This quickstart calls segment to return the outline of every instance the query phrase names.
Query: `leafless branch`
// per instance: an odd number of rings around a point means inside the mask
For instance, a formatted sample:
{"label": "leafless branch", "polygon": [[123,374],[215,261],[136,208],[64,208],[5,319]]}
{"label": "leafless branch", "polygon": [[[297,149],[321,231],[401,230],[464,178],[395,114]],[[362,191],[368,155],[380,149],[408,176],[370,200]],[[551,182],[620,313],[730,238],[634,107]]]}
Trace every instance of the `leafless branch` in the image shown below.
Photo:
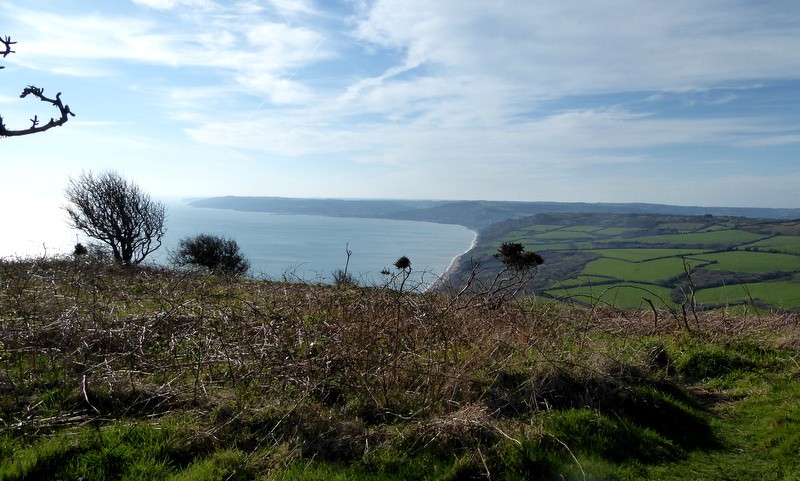
{"label": "leafless branch", "polygon": [[[12,50],[11,49],[11,45],[16,44],[16,42],[11,41],[11,40],[10,36],[6,36],[5,38],[0,38],[0,42],[4,45],[5,49],[3,53],[3,57],[5,58],[8,54],[12,53],[16,53]],[[5,68],[2,66],[0,66],[0,69]]]}
{"label": "leafless branch", "polygon": [[[8,129],[0,115],[0,137],[7,137],[27,135],[42,132],[61,125],[67,122],[70,116],[75,116],[68,105],[65,105],[60,98],[61,92],[57,93],[54,99],[44,95],[44,89],[31,85],[24,89],[19,98],[24,98],[31,95],[42,101],[50,104],[58,109],[60,114],[58,118],[52,118],[46,123],[42,124],[36,115],[31,120],[31,126],[25,129]],[[0,43],[4,45],[3,57],[15,52],[10,47],[17,42],[12,42],[11,37],[7,36],[4,38],[0,38]]]}

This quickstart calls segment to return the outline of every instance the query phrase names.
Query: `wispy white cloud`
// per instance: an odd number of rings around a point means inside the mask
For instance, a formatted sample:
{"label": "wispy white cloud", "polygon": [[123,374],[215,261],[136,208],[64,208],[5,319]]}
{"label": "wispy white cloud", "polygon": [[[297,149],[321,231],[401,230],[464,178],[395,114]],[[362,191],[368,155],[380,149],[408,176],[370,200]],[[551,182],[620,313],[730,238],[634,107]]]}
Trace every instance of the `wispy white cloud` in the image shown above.
{"label": "wispy white cloud", "polygon": [[737,144],[748,147],[759,147],[780,146],[796,144],[800,144],[800,134],[794,133],[793,134],[773,135],[767,135],[760,138],[739,141]]}
{"label": "wispy white cloud", "polygon": [[[433,128],[425,116],[399,123],[367,121],[350,125],[341,123],[337,117],[349,115],[345,108],[322,119],[316,118],[312,112],[302,111],[291,114],[263,114],[250,121],[221,122],[211,121],[186,130],[196,140],[229,147],[242,147],[277,155],[299,156],[327,152],[351,152],[363,161],[370,154],[377,158],[403,158],[405,163],[430,165],[451,158],[460,162],[480,163],[488,157],[519,158],[532,163],[539,159],[546,163],[556,159],[573,166],[623,160],[642,159],[629,153],[610,155],[610,151],[627,151],[693,144],[715,144],[724,145],[739,142],[743,135],[772,139],[776,132],[784,132],[784,126],[772,126],[763,118],[664,119],[618,109],[604,110],[577,110],[554,113],[540,118],[507,125],[497,125],[492,118],[486,123],[478,122],[467,113],[471,126],[460,118],[439,119]],[[401,154],[387,157],[392,152]]]}
{"label": "wispy white cloud", "polygon": [[310,0],[270,0],[270,4],[278,11],[283,14],[289,15],[308,14],[316,14],[317,12]]}
{"label": "wispy white cloud", "polygon": [[[708,162],[725,157],[733,149],[754,152],[798,143],[797,117],[788,112],[749,111],[754,93],[776,83],[799,82],[800,50],[786,47],[800,44],[800,10],[787,1],[750,2],[725,0],[656,2],[622,0],[617,2],[402,0],[376,0],[335,3],[281,0],[258,1],[146,0],[87,8],[41,10],[0,1],[0,10],[25,40],[25,55],[14,65],[47,74],[107,78],[115,100],[130,93],[132,117],[159,124],[133,138],[156,136],[155,146],[178,141],[165,135],[175,135],[198,151],[227,152],[240,163],[230,169],[251,169],[255,165],[297,165],[297,184],[323,185],[330,170],[313,182],[307,175],[320,165],[350,166],[358,180],[403,178],[431,192],[446,181],[449,189],[487,197],[532,196],[529,186],[544,179],[579,182],[579,175],[606,169],[625,179],[638,168],[662,167],[667,157],[685,171],[682,155],[696,159],[713,150]],[[87,120],[104,121],[115,117],[112,111]]]}
{"label": "wispy white cloud", "polygon": [[206,0],[131,0],[136,4],[155,9],[164,10],[172,9],[181,6],[186,6],[196,8],[203,8],[208,9],[213,6],[213,2]]}
{"label": "wispy white cloud", "polygon": [[[40,68],[62,69],[76,60],[92,60],[99,63],[117,60],[149,65],[164,65],[175,68],[194,67],[245,73],[282,72],[328,57],[330,53],[319,45],[324,36],[313,29],[278,22],[248,15],[246,10],[236,10],[237,6],[216,9],[204,15],[176,13],[181,24],[165,24],[154,19],[95,13],[88,15],[78,13],[71,15],[38,12],[22,8],[14,8],[9,10],[26,29],[25,52],[28,58],[42,58],[37,64]],[[192,2],[159,1],[147,0],[160,8],[174,8]]]}
{"label": "wispy white cloud", "polygon": [[794,75],[800,65],[800,55],[784,46],[795,44],[800,40],[800,32],[788,19],[798,18],[797,9],[786,10],[786,2],[759,3],[711,1],[640,2],[631,0],[619,2],[539,2],[533,3],[428,1],[420,0],[379,0],[361,16],[356,32],[363,40],[404,51],[408,59],[429,62],[460,73],[495,72],[502,81],[522,84],[533,92],[549,95],[577,92],[598,92],[644,90],[675,90],[713,85],[717,82]]}

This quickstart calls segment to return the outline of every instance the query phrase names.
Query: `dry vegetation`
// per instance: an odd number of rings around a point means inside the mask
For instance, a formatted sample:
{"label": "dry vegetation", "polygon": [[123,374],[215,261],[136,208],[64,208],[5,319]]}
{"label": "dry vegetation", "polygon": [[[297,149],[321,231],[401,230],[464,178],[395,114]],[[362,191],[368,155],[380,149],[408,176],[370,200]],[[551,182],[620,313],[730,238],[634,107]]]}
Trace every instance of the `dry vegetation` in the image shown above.
{"label": "dry vegetation", "polygon": [[[758,342],[771,352],[786,352],[796,361],[800,338],[796,314],[748,319],[719,312],[687,321],[663,312],[655,324],[653,312],[579,308],[514,301],[493,305],[467,297],[400,292],[390,289],[319,286],[239,279],[154,268],[127,270],[82,259],[2,261],[0,270],[0,429],[9,446],[0,451],[9,459],[53,436],[77,436],[84,430],[123,424],[127,429],[154,428],[171,432],[164,462],[177,473],[221,450],[236,450],[230,471],[247,480],[276,475],[302,462],[360,463],[390,471],[387,452],[401,460],[428,456],[454,466],[443,476],[504,479],[514,470],[545,475],[569,471],[580,479],[584,435],[570,434],[575,427],[550,412],[595,413],[573,422],[628,436],[621,446],[591,449],[614,461],[657,462],[715,444],[702,401],[711,399],[708,389],[685,389],[692,379],[741,367],[728,350],[721,360],[691,357],[699,344],[739,348]],[[7,479],[31,479],[37,468],[21,467]],[[65,464],[77,455],[67,452],[53,456]],[[642,428],[635,436],[625,422]],[[533,447],[553,458],[530,452]]]}

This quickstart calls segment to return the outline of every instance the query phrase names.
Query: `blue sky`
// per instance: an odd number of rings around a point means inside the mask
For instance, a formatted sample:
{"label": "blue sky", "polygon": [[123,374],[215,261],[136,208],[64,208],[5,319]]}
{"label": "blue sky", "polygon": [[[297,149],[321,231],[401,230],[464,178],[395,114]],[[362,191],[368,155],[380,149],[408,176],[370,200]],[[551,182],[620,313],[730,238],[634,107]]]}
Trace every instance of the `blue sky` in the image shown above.
{"label": "blue sky", "polygon": [[715,206],[800,207],[800,4],[794,0],[614,1],[366,0],[322,1],[105,0],[0,2],[0,33],[16,40],[15,54],[0,60],[0,113],[9,127],[24,127],[33,113],[48,119],[53,113],[33,100],[16,98],[29,83],[61,95],[77,115],[63,127],[30,137],[0,139],[0,201],[59,204],[68,179],[84,170],[117,169],[155,196],[253,195],[356,198],[486,199],[533,201],[641,202]]}

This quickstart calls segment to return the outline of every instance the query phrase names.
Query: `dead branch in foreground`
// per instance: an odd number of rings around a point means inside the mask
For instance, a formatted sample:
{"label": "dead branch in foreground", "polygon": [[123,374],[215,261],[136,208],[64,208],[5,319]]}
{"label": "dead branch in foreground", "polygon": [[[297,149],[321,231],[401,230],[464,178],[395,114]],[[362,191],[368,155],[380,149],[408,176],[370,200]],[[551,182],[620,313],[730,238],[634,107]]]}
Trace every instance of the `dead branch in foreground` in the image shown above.
{"label": "dead branch in foreground", "polygon": [[[54,127],[60,126],[67,122],[70,116],[76,115],[71,111],[69,106],[64,104],[60,97],[62,92],[57,93],[54,99],[44,95],[44,89],[30,85],[21,92],[20,98],[24,98],[31,95],[42,101],[50,104],[58,109],[60,114],[58,118],[52,118],[47,122],[43,124],[36,115],[32,118],[30,127],[23,129],[8,129],[0,115],[0,137],[5,137],[20,136],[43,132]],[[8,35],[0,40],[4,48],[2,55],[4,58],[11,53],[15,53],[10,47],[17,43],[13,41]],[[0,65],[0,69],[5,68]]]}

